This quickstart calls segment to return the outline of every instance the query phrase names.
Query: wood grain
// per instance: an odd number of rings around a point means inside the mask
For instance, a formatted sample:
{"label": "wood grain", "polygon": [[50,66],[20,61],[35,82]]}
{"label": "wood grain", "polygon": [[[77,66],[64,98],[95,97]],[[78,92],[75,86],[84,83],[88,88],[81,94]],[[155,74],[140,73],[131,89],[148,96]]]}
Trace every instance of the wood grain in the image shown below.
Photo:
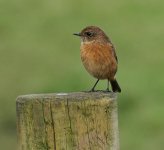
{"label": "wood grain", "polygon": [[118,128],[117,107],[117,98],[116,94],[112,93],[94,92],[78,92],[76,93],[66,93],[44,94],[38,94],[19,96],[17,99],[17,118],[18,140],[18,149],[21,150],[119,150]]}

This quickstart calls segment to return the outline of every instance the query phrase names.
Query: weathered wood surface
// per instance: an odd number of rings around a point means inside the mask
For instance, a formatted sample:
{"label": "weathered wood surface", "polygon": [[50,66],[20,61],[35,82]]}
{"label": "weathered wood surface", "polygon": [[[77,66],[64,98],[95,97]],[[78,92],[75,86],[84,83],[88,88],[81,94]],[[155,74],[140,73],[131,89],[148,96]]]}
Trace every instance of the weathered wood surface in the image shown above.
{"label": "weathered wood surface", "polygon": [[117,99],[116,94],[112,93],[94,92],[86,93],[88,92],[78,92],[76,93],[68,93],[46,94],[36,94],[20,96],[17,99],[17,119],[18,141],[18,149],[21,150],[119,150],[118,124],[117,111]]}

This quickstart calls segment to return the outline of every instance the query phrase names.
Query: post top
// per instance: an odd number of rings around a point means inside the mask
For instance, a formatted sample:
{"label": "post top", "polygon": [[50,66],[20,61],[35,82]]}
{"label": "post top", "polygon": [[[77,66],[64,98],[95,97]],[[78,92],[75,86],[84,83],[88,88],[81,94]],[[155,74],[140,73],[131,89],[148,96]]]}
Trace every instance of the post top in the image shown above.
{"label": "post top", "polygon": [[35,94],[21,95],[17,97],[17,102],[24,101],[26,101],[34,99],[51,100],[51,99],[62,100],[64,99],[77,100],[94,99],[107,98],[113,100],[117,98],[117,94],[113,92],[108,92],[99,91],[95,92],[78,92],[62,93],[64,92],[59,93],[55,93],[41,94]]}

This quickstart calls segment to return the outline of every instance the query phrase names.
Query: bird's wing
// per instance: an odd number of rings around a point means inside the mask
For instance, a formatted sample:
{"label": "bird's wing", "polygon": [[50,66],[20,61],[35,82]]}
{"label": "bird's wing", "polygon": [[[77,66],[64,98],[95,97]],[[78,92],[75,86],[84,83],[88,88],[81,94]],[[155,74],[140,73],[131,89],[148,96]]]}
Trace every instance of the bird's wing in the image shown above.
{"label": "bird's wing", "polygon": [[114,45],[110,42],[109,43],[110,49],[111,49],[115,58],[118,64],[118,61],[115,49]]}

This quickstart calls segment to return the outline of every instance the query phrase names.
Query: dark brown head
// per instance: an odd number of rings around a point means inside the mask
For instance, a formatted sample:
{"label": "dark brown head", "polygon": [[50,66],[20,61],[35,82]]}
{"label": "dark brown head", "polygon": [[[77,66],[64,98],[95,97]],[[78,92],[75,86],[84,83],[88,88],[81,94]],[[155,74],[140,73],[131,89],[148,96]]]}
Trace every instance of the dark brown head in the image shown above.
{"label": "dark brown head", "polygon": [[102,31],[99,27],[93,26],[87,26],[87,27],[83,29],[80,33],[74,33],[74,35],[79,36],[81,37],[82,41],[83,42],[87,42],[99,40],[100,41],[108,42],[109,40],[109,39],[103,30]]}

